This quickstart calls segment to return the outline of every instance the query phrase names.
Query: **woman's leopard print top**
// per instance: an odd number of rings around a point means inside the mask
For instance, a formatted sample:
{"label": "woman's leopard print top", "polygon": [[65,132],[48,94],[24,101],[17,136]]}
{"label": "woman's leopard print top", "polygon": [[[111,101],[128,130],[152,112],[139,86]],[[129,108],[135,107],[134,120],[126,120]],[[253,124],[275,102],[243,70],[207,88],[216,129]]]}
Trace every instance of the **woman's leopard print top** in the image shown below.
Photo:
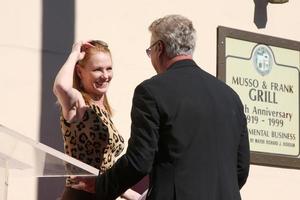
{"label": "woman's leopard print top", "polygon": [[[100,173],[110,168],[114,163],[116,157],[120,155],[120,154],[124,148],[124,140],[121,136],[116,129],[107,112],[97,106],[92,104],[86,111],[81,121],[72,123],[68,123],[61,115],[61,128],[63,135],[64,143],[64,147],[65,153],[94,167],[100,170]],[[66,182],[66,186],[70,186],[76,184],[71,178],[67,178]]]}

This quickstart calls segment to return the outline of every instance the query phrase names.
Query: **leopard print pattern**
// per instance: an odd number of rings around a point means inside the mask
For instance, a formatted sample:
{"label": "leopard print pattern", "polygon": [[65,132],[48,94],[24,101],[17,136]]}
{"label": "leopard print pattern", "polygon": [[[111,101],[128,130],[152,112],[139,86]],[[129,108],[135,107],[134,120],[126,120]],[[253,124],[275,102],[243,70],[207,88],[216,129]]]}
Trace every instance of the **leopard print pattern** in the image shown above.
{"label": "leopard print pattern", "polygon": [[[100,173],[102,173],[108,169],[111,168],[115,161],[115,158],[120,155],[124,148],[124,141],[123,137],[119,134],[109,116],[106,111],[93,104],[88,107],[81,121],[72,123],[68,123],[61,115],[60,122],[61,120],[61,128],[63,136],[65,153],[96,168],[100,170]],[[67,178],[66,182],[66,186],[71,186],[76,183],[70,178]],[[66,165],[67,170],[73,170]]]}

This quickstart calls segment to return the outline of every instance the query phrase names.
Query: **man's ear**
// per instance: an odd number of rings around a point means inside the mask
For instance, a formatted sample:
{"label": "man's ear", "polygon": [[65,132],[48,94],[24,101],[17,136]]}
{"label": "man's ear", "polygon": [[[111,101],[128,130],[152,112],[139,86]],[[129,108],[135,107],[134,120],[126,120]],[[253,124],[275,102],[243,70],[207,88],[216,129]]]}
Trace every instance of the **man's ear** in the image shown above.
{"label": "man's ear", "polygon": [[158,49],[159,51],[163,51],[164,49],[164,43],[161,41],[159,41],[157,47],[158,45]]}
{"label": "man's ear", "polygon": [[160,40],[156,46],[157,46],[157,52],[158,50],[160,55],[164,53],[165,49],[164,47],[164,43],[161,41]]}

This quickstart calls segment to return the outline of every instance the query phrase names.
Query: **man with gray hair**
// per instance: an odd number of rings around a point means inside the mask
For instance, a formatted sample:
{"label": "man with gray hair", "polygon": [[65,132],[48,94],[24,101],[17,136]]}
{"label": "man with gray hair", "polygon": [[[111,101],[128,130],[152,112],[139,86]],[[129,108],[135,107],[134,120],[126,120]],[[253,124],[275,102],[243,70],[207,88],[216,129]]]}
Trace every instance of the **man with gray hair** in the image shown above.
{"label": "man with gray hair", "polygon": [[247,180],[249,169],[249,160],[250,154],[246,119],[243,110],[243,105],[238,95],[228,86],[200,68],[193,60],[193,53],[195,48],[196,32],[191,21],[181,15],[168,15],[153,22],[149,28],[151,35],[150,47],[145,51],[151,60],[153,66],[158,74],[138,85],[135,90],[133,100],[131,115],[132,120],[131,129],[131,135],[126,153],[116,163],[112,168],[97,177],[96,184],[96,195],[98,200],[107,200],[114,199],[127,189],[135,184],[145,176],[149,174],[150,182],[146,200],[241,200],[240,190]]}

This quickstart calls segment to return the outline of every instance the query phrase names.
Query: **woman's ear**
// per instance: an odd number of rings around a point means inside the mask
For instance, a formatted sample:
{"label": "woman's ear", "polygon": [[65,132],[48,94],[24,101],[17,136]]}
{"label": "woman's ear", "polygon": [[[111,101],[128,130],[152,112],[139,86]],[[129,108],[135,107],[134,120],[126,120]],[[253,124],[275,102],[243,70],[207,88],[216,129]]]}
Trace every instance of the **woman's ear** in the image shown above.
{"label": "woman's ear", "polygon": [[81,80],[82,77],[81,72],[81,68],[79,64],[76,64],[75,69],[75,71],[77,75]]}

